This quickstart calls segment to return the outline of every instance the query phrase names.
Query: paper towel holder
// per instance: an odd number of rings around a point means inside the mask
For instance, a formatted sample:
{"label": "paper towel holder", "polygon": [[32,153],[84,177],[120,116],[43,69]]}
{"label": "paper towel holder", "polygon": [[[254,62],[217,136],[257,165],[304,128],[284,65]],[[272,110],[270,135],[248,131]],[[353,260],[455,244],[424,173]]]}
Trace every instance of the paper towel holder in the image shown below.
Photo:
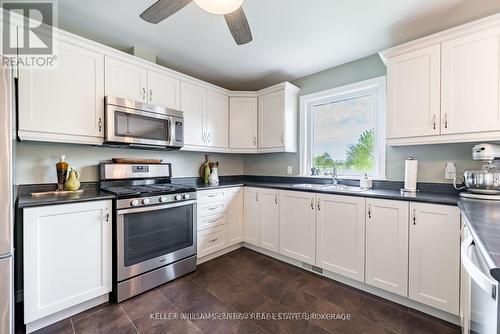
{"label": "paper towel holder", "polygon": [[[419,192],[419,188],[418,190],[415,186],[415,189],[408,189],[404,188],[400,189],[400,193],[404,196],[412,197],[410,196],[415,195]],[[410,160],[416,160],[415,157],[411,156],[407,159]]]}

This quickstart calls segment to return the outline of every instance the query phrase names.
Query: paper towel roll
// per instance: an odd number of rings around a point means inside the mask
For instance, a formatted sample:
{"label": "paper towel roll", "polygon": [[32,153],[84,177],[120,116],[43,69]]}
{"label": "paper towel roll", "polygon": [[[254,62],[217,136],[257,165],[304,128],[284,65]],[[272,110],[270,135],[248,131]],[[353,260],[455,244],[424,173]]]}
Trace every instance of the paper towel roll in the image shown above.
{"label": "paper towel roll", "polygon": [[417,178],[418,164],[418,160],[412,159],[414,158],[409,158],[409,159],[405,161],[405,177],[404,190],[407,191],[416,191],[417,189]]}

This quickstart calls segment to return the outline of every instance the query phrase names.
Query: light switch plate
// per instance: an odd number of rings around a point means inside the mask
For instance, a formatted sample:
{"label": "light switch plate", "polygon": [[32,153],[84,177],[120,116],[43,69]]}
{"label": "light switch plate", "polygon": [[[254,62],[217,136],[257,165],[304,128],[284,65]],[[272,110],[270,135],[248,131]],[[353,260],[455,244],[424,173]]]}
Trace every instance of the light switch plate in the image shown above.
{"label": "light switch plate", "polygon": [[287,169],[287,175],[292,175],[293,171],[293,170],[292,166],[288,166]]}

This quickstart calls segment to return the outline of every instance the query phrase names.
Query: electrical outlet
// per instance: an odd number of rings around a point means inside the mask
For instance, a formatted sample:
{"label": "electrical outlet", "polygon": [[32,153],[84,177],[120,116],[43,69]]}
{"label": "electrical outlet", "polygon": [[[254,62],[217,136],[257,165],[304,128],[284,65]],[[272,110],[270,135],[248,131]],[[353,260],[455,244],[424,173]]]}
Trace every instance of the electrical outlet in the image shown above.
{"label": "electrical outlet", "polygon": [[445,179],[450,180],[451,180],[455,179],[456,175],[456,166],[454,162],[447,162],[445,166]]}
{"label": "electrical outlet", "polygon": [[292,175],[293,171],[293,170],[292,166],[288,166],[287,169],[287,175]]}

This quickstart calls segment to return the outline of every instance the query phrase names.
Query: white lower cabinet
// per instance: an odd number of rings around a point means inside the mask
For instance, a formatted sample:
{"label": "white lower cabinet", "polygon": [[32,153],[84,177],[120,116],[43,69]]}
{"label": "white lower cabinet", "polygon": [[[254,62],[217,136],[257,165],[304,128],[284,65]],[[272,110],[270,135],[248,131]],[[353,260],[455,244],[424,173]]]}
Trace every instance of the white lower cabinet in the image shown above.
{"label": "white lower cabinet", "polygon": [[280,191],[279,202],[279,244],[280,254],[315,266],[316,230],[315,217],[316,213],[315,204],[315,193],[292,191]]}
{"label": "white lower cabinet", "polygon": [[278,218],[279,216],[278,202],[279,192],[274,190],[259,188],[245,188],[244,241],[250,244],[261,247],[268,250],[278,252],[278,248],[279,240],[278,236],[279,222]]}
{"label": "white lower cabinet", "polygon": [[361,197],[318,194],[317,199],[316,246],[316,266],[341,275],[360,281],[364,281],[365,225],[365,198]]}
{"label": "white lower cabinet", "polygon": [[409,298],[418,302],[458,315],[459,311],[459,286],[460,256],[459,252],[460,242],[460,215],[458,207],[419,203],[410,203],[409,270]]}
{"label": "white lower cabinet", "polygon": [[243,188],[239,187],[237,188],[232,188],[228,189],[228,194],[227,198],[228,200],[228,215],[228,246],[234,245],[243,241],[244,219],[243,212],[244,214],[244,192]]}
{"label": "white lower cabinet", "polygon": [[106,294],[112,290],[112,201],[95,201],[81,203],[47,206],[24,209],[23,227],[24,291],[24,322],[28,324],[61,311]]}
{"label": "white lower cabinet", "polygon": [[223,249],[227,246],[227,227],[225,224],[224,226],[220,226],[206,229],[198,232],[197,249],[197,257],[199,258],[205,256]]}
{"label": "white lower cabinet", "polygon": [[398,201],[366,198],[366,261],[365,283],[405,297],[408,297],[408,223],[409,203],[404,201]]}

